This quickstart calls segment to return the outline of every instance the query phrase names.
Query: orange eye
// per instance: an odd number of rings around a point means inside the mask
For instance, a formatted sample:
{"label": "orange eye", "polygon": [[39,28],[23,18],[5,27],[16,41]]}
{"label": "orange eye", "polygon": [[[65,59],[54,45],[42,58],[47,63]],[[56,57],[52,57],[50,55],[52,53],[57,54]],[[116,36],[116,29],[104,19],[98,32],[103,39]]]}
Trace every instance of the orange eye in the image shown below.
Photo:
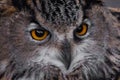
{"label": "orange eye", "polygon": [[47,37],[49,33],[47,30],[35,29],[31,31],[31,35],[33,39],[41,41],[47,38]]}
{"label": "orange eye", "polygon": [[86,24],[84,22],[81,26],[76,29],[76,33],[78,36],[82,36],[86,34],[88,29],[88,25]]}

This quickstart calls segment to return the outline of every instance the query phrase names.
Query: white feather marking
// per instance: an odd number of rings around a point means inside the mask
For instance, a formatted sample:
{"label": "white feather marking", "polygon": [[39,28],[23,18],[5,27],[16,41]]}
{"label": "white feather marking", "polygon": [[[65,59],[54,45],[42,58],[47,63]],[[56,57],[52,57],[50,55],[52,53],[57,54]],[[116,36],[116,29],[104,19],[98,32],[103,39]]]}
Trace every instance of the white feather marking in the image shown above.
{"label": "white feather marking", "polygon": [[96,43],[92,40],[88,39],[89,40],[86,40],[79,45],[74,45],[73,48],[72,59],[73,59],[70,66],[68,70],[66,70],[64,63],[63,63],[57,58],[61,57],[61,56],[59,51],[60,50],[54,47],[48,47],[48,45],[45,49],[44,46],[42,49],[42,46],[39,50],[38,48],[37,51],[39,55],[38,55],[33,58],[32,57],[32,62],[34,62],[38,64],[43,65],[43,68],[45,66],[52,65],[58,67],[63,73],[64,74],[68,74],[73,70],[75,70],[73,68],[79,67],[81,65],[80,62],[81,61],[85,59],[85,57],[90,55],[92,55],[88,53],[83,50],[86,49],[90,47],[92,47],[90,46],[95,44]]}
{"label": "white feather marking", "polygon": [[36,57],[32,59],[32,62],[38,62],[36,63],[41,65],[42,64],[44,65],[42,66],[53,65],[60,68],[63,72],[64,71],[66,70],[64,64],[57,58],[61,56],[60,55],[59,51],[55,48],[51,48],[47,47],[48,48],[41,49],[37,52],[39,52],[39,56]]}
{"label": "white feather marking", "polygon": [[96,43],[92,40],[88,39],[89,40],[85,40],[85,41],[80,44],[82,45],[75,45],[73,49],[73,56],[72,54],[73,61],[71,63],[69,70],[72,71],[74,67],[79,66],[80,66],[80,62],[78,65],[77,62],[79,62],[85,59],[86,56],[90,55],[92,55],[88,53],[83,50],[86,49],[90,47],[92,47],[90,46]]}

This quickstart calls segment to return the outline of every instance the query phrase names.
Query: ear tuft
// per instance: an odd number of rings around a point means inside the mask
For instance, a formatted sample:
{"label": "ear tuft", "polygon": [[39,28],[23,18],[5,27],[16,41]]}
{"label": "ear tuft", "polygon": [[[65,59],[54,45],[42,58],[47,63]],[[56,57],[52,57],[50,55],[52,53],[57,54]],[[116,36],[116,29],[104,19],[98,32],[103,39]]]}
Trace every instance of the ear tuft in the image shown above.
{"label": "ear tuft", "polygon": [[0,16],[8,16],[15,12],[16,12],[16,8],[12,5],[12,1],[10,0],[0,0]]}
{"label": "ear tuft", "polygon": [[32,1],[30,0],[12,0],[13,5],[19,10],[25,9],[28,8],[28,4]]}
{"label": "ear tuft", "polygon": [[85,0],[87,4],[102,4],[103,0]]}
{"label": "ear tuft", "polygon": [[95,5],[103,6],[103,0],[81,0],[81,2],[82,2],[84,7],[86,8],[90,8]]}

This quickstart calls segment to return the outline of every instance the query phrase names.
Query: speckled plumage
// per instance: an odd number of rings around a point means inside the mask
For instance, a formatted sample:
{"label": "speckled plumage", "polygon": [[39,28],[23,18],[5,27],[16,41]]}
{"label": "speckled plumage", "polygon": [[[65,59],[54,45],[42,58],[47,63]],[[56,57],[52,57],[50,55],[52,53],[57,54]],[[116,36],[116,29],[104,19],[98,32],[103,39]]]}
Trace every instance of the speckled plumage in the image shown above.
{"label": "speckled plumage", "polygon": [[[103,6],[103,2],[99,0],[42,0],[10,0],[9,5],[5,0],[0,1],[5,3],[0,6],[0,12],[1,10],[0,17],[0,80],[117,80],[118,76],[120,73],[120,26],[117,20],[105,6]],[[43,28],[49,31],[50,35],[46,40],[40,41],[35,40],[30,36],[30,31],[39,28]],[[88,30],[86,35],[78,37],[75,34],[76,28],[80,26],[83,22],[89,24]],[[7,8],[3,8],[2,5],[8,6]]]}

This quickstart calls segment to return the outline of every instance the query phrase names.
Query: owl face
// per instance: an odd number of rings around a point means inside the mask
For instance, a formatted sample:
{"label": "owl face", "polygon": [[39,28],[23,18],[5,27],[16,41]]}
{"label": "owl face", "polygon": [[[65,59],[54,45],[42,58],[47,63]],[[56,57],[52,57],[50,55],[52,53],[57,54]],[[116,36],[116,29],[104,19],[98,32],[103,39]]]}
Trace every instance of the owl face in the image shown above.
{"label": "owl face", "polygon": [[[61,1],[54,0],[56,1],[48,0],[41,0],[39,1],[37,0],[32,2],[25,3],[29,6],[29,10],[21,10],[21,8],[19,12],[16,12],[9,17],[7,18],[3,18],[4,25],[3,23],[3,25],[7,27],[9,32],[7,35],[9,35],[9,39],[7,41],[9,53],[7,53],[9,56],[9,61],[7,66],[5,70],[5,73],[7,76],[9,78],[17,80],[73,80],[106,80],[108,79],[113,80],[116,74],[115,70],[117,69],[118,71],[119,61],[120,57],[116,57],[119,56],[119,50],[116,46],[112,49],[109,48],[115,43],[110,41],[119,41],[115,38],[112,37],[118,34],[116,29],[113,30],[110,21],[106,21],[110,18],[105,17],[107,16],[105,15],[111,16],[111,13],[107,14],[107,11],[104,11],[104,7],[98,4],[94,5],[94,3],[100,3],[98,2],[89,3],[91,5],[86,5],[92,8],[88,9],[85,4],[89,4],[88,3],[83,1],[83,2],[75,0],[66,1],[60,0]],[[8,76],[11,72],[10,78]]]}

